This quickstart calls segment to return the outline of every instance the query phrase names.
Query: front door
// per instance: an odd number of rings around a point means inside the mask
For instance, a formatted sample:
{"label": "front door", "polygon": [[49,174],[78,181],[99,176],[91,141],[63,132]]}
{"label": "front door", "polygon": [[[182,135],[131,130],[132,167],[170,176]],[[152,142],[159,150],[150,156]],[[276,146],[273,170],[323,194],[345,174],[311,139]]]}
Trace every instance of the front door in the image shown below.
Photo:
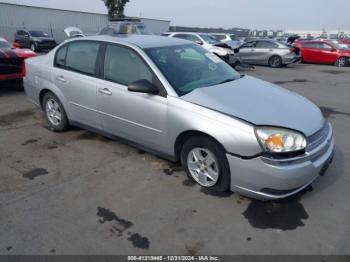
{"label": "front door", "polygon": [[334,64],[337,60],[338,59],[338,55],[337,50],[327,43],[319,43],[320,55],[320,61],[318,62],[330,64]]}
{"label": "front door", "polygon": [[165,133],[167,113],[167,99],[165,94],[154,95],[152,94],[136,93],[128,91],[129,84],[138,80],[145,79],[159,86],[159,82],[155,75],[138,53],[129,47],[109,43],[106,47],[102,79],[97,80],[97,87],[98,91],[97,95],[98,107],[101,114],[103,127],[105,131],[115,135],[159,151],[164,151],[165,147]]}
{"label": "front door", "polygon": [[238,54],[242,61],[248,63],[253,63],[255,60],[256,56],[255,51],[256,53],[256,42],[254,41],[252,42],[250,42],[246,43],[240,47],[240,50]]}

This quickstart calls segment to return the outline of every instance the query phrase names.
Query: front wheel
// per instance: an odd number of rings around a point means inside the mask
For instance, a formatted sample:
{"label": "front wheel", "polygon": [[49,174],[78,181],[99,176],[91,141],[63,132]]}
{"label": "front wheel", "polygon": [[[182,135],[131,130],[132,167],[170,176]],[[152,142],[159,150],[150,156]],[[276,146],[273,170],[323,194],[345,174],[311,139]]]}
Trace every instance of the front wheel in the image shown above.
{"label": "front wheel", "polygon": [[349,63],[350,59],[350,58],[342,57],[341,57],[336,61],[335,66],[339,67],[343,67],[347,65]]}
{"label": "front wheel", "polygon": [[186,141],[182,149],[181,156],[181,161],[188,176],[197,183],[203,187],[221,192],[228,191],[230,187],[230,170],[225,151],[215,140],[202,136],[197,137],[193,137]]}
{"label": "front wheel", "polygon": [[33,52],[37,52],[38,50],[38,48],[36,44],[35,43],[31,43],[30,48]]}
{"label": "front wheel", "polygon": [[48,123],[51,130],[55,131],[60,132],[67,130],[69,127],[69,122],[65,111],[63,107],[63,106],[59,100],[53,93],[50,92],[46,94],[45,95],[43,99],[43,109]]}
{"label": "front wheel", "polygon": [[283,64],[282,59],[280,56],[274,55],[276,56],[272,56],[269,60],[269,62],[268,62],[270,66],[274,68],[278,68],[282,67]]}

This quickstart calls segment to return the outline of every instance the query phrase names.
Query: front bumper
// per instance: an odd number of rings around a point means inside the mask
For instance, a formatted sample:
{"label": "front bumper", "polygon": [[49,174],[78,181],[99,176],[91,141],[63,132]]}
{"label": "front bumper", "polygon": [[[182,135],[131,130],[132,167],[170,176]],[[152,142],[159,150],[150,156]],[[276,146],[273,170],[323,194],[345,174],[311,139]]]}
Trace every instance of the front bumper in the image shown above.
{"label": "front bumper", "polygon": [[332,129],[330,127],[330,131],[325,141],[316,148],[302,156],[288,159],[273,159],[261,156],[253,159],[242,159],[232,155],[227,154],[231,172],[231,190],[256,199],[265,200],[270,200],[286,198],[299,192],[305,188],[321,175],[323,175],[333,158],[334,152],[334,141]]}
{"label": "front bumper", "polygon": [[39,50],[40,49],[45,49],[50,50],[56,47],[57,44],[54,42],[35,42]]}
{"label": "front bumper", "polygon": [[225,56],[220,56],[221,59],[230,65],[232,65],[236,64],[238,59],[237,58],[234,54],[229,54]]}

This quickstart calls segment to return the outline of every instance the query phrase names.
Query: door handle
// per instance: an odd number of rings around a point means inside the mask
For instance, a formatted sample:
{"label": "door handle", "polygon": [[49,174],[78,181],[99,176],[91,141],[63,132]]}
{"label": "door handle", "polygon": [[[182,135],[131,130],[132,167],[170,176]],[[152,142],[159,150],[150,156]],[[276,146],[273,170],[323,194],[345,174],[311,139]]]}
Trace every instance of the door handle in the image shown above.
{"label": "door handle", "polygon": [[68,82],[67,81],[64,77],[65,76],[59,76],[55,79],[58,81],[64,83]]}
{"label": "door handle", "polygon": [[103,94],[108,95],[112,95],[112,92],[107,88],[102,88],[104,89],[100,88],[99,87],[98,91]]}
{"label": "door handle", "polygon": [[255,51],[255,49],[251,49],[251,51]]}

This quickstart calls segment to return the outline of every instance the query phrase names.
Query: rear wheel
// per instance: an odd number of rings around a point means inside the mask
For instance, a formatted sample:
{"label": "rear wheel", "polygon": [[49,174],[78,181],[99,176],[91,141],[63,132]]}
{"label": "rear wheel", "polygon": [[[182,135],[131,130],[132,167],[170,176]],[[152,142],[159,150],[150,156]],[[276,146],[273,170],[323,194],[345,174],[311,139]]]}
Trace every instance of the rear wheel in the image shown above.
{"label": "rear wheel", "polygon": [[53,131],[61,132],[67,130],[69,127],[69,122],[65,111],[63,107],[63,106],[59,100],[53,93],[50,92],[46,94],[45,95],[43,99],[43,108],[45,115],[45,116],[50,127]]}
{"label": "rear wheel", "polygon": [[345,57],[341,57],[336,61],[335,66],[339,67],[343,67],[347,65],[349,63],[350,59],[350,58]]}
{"label": "rear wheel", "polygon": [[276,56],[272,56],[269,60],[269,62],[268,62],[271,67],[276,68],[282,67],[283,64],[282,59],[280,56],[274,55]]}
{"label": "rear wheel", "polygon": [[225,150],[214,140],[204,136],[200,136],[188,139],[183,146],[181,154],[181,161],[188,176],[201,186],[212,190],[221,192],[228,191],[230,187],[230,170],[226,155],[225,154]]}

